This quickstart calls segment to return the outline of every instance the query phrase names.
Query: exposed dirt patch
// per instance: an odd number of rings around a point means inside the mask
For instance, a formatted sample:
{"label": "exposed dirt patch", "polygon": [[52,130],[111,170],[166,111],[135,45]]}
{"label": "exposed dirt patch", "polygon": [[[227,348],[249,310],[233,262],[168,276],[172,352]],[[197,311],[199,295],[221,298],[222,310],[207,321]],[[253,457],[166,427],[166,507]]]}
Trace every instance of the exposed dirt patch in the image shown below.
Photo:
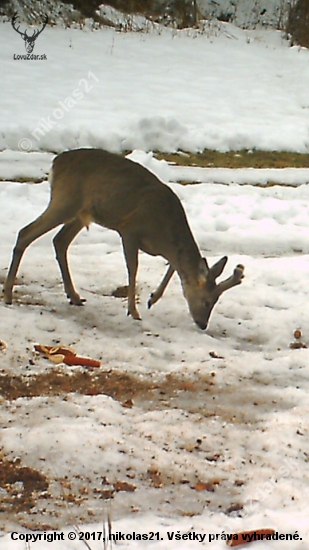
{"label": "exposed dirt patch", "polygon": [[9,460],[0,453],[0,487],[3,493],[0,502],[0,513],[8,510],[12,510],[16,513],[21,512],[28,511],[36,505],[36,500],[37,496],[47,492],[49,483],[45,475],[32,468],[22,466],[20,459],[13,460]]}
{"label": "exposed dirt patch", "polygon": [[77,371],[73,373],[52,369],[51,371],[36,375],[20,376],[5,374],[0,374],[0,395],[9,400],[13,400],[22,397],[51,396],[55,396],[72,392],[79,393],[85,395],[93,395],[104,394],[112,397],[120,401],[124,399],[134,398],[136,395],[147,394],[154,386],[148,381],[141,381],[127,374],[110,371],[101,371],[98,373],[93,373],[85,371]]}
{"label": "exposed dirt patch", "polygon": [[[242,424],[249,422],[257,425],[259,421],[255,413],[257,406],[262,404],[264,412],[273,410],[274,406],[278,406],[275,391],[265,395],[261,395],[259,390],[252,388],[252,379],[245,377],[240,380],[242,391],[236,394],[233,386],[217,383],[215,372],[198,373],[193,379],[172,374],[167,375],[159,381],[154,382],[151,377],[141,377],[114,370],[80,370],[70,371],[65,368],[57,367],[57,369],[51,367],[50,371],[39,374],[20,376],[4,373],[0,373],[0,396],[9,401],[21,398],[29,398],[43,396],[59,396],[65,398],[68,393],[74,393],[93,396],[103,394],[109,396],[118,401],[125,407],[130,408],[138,406],[144,410],[173,409],[173,408],[186,410],[191,414],[200,414],[205,417],[221,417],[223,421]],[[294,404],[280,400],[280,409],[290,408]],[[223,363],[220,368],[225,368]]]}
{"label": "exposed dirt patch", "polygon": [[[0,375],[0,393],[6,400],[14,400],[21,397],[56,396],[72,392],[84,395],[94,395],[105,394],[121,402],[126,406],[130,406],[130,400],[136,399],[140,401],[149,400],[162,396],[171,396],[179,391],[197,392],[197,388],[195,383],[183,380],[168,374],[161,383],[154,383],[149,379],[138,378],[129,374],[110,370],[97,372],[83,371],[76,371],[71,373],[58,369],[53,369],[48,372],[34,375],[22,376],[13,375],[5,373]],[[206,375],[199,382],[199,391],[204,390],[214,384],[211,376]]]}

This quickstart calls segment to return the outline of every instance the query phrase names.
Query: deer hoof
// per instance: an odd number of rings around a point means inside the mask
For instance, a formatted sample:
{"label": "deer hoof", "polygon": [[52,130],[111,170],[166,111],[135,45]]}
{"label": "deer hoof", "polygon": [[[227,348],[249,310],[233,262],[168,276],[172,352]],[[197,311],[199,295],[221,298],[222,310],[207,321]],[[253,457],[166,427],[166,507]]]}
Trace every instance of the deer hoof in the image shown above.
{"label": "deer hoof", "polygon": [[147,306],[149,310],[152,306],[154,302],[153,303],[153,298],[154,294],[152,292],[150,295],[149,301],[148,299]]}
{"label": "deer hoof", "polygon": [[8,295],[10,294],[4,292],[4,297],[3,295],[4,302],[5,304],[10,305],[12,304],[12,295]]}
{"label": "deer hoof", "polygon": [[5,284],[4,284],[2,292],[3,292],[3,299],[6,304],[11,305],[12,303],[12,295],[13,293],[11,288],[10,288]]}
{"label": "deer hoof", "polygon": [[141,318],[141,317],[137,309],[130,311],[128,309],[127,316],[130,316],[131,315],[134,320],[139,320],[140,322]]}
{"label": "deer hoof", "polygon": [[69,302],[71,306],[72,305],[79,306],[83,306],[86,301],[87,300],[80,297],[77,298],[72,299],[72,297]]}

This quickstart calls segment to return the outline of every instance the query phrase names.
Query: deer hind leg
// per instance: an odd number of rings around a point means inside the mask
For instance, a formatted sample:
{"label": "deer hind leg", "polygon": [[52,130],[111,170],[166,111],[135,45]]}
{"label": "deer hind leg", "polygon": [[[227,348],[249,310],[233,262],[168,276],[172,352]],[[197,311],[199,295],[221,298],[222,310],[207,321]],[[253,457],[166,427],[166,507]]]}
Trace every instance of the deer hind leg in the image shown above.
{"label": "deer hind leg", "polygon": [[141,320],[141,317],[136,306],[136,277],[138,266],[138,247],[134,239],[127,237],[122,236],[123,249],[127,267],[129,284],[128,287],[128,309],[127,314],[132,316],[136,320]]}
{"label": "deer hind leg", "polygon": [[12,259],[7,277],[4,284],[4,299],[5,303],[10,304],[12,303],[12,291],[19,266],[23,255],[26,249],[33,241],[66,221],[65,216],[66,212],[61,209],[55,207],[53,208],[51,204],[41,216],[40,216],[33,222],[21,229],[18,236],[15,247],[14,247]]}
{"label": "deer hind leg", "polygon": [[62,276],[64,287],[66,294],[69,299],[71,304],[81,306],[86,300],[80,297],[74,286],[71,276],[67,258],[67,251],[70,244],[84,226],[84,224],[80,218],[77,218],[72,221],[64,225],[60,231],[56,235],[53,240],[56,256]]}
{"label": "deer hind leg", "polygon": [[149,309],[161,298],[169,282],[175,271],[173,267],[169,266],[166,273],[163,278],[157,289],[152,293],[151,294],[147,304]]}

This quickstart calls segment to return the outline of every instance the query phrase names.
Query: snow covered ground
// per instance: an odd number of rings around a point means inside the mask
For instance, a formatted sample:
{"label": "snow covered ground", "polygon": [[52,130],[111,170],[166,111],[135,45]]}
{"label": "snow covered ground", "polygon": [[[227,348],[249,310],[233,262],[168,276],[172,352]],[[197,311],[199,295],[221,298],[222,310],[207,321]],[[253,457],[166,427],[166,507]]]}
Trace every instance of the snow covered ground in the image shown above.
{"label": "snow covered ground", "polygon": [[[116,151],[136,148],[131,158],[146,165],[172,186],[184,204],[195,238],[210,264],[226,253],[230,257],[224,276],[230,274],[237,263],[245,264],[244,284],[225,293],[214,310],[206,334],[197,329],[191,319],[176,276],[171,282],[162,300],[149,311],[145,307],[150,292],[156,287],[166,268],[164,260],[142,254],[138,273],[141,323],[126,317],[126,301],[110,295],[127,278],[118,235],[95,225],[80,234],[70,249],[70,261],[76,285],[88,302],[82,309],[70,306],[64,296],[49,234],[29,247],[20,269],[12,307],[1,303],[0,336],[8,348],[0,353],[1,383],[16,375],[30,382],[54,370],[67,379],[65,392],[48,390],[35,397],[1,398],[1,452],[5,458],[46,475],[48,489],[33,494],[33,508],[12,514],[12,504],[25,489],[19,481],[1,489],[1,550],[20,550],[28,547],[24,538],[10,533],[61,528],[78,524],[80,531],[100,531],[107,514],[111,514],[114,533],[161,533],[152,541],[120,540],[121,548],[186,549],[207,546],[218,550],[226,545],[222,534],[267,527],[296,538],[263,542],[260,547],[307,550],[309,539],[308,349],[290,349],[295,328],[302,331],[301,341],[308,344],[309,262],[309,174],[307,170],[243,171],[178,168],[155,160],[150,150],[256,147],[308,152],[309,129],[308,110],[309,68],[307,50],[290,49],[275,31],[245,32],[225,24],[215,33],[191,36],[164,31],[160,34],[118,34],[109,29],[93,33],[46,28],[36,43],[35,53],[48,55],[45,61],[13,60],[13,54],[24,54],[22,41],[9,25],[2,25],[0,57],[3,83],[1,87],[0,185],[1,217],[0,283],[4,281],[17,231],[43,211],[49,198],[48,182],[35,185],[18,182],[45,178],[55,151],[81,146],[103,147]],[[54,365],[33,352],[33,343],[52,345],[60,343],[73,346],[79,354],[102,360],[101,371],[130,381],[125,398],[113,398],[94,387],[86,395],[71,388],[71,380],[86,369]],[[69,527],[64,530],[64,540],[52,542],[54,550],[84,549],[84,540],[68,541]],[[207,534],[204,541],[168,539],[171,532]],[[45,550],[51,547],[49,540],[30,541],[30,547]],[[102,548],[102,541],[88,540],[91,550]],[[202,181],[199,185],[181,186],[179,180]],[[275,180],[287,186],[265,186]]]}

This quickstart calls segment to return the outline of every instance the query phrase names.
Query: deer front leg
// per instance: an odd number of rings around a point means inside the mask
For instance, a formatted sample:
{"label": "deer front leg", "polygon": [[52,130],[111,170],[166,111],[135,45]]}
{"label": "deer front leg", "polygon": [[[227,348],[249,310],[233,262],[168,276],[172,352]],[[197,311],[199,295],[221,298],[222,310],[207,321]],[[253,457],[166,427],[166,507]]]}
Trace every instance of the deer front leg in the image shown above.
{"label": "deer front leg", "polygon": [[124,254],[126,262],[128,274],[128,306],[127,315],[131,315],[135,320],[141,320],[141,317],[136,306],[136,277],[138,266],[138,248],[135,241],[131,237],[127,237],[122,236],[122,241]]}
{"label": "deer front leg", "polygon": [[149,309],[161,298],[171,278],[175,271],[173,267],[169,265],[168,269],[157,289],[152,293],[151,294],[147,304]]}

